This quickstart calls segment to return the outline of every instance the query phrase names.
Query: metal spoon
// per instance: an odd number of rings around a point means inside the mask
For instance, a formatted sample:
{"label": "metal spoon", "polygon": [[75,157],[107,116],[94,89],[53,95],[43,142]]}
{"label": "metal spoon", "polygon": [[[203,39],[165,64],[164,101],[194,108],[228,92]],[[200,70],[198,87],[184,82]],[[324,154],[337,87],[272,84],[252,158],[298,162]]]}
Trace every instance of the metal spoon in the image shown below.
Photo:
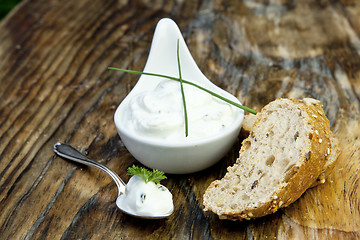
{"label": "metal spoon", "polygon": [[[54,152],[60,156],[65,158],[88,166],[92,166],[102,170],[108,174],[115,182],[117,186],[118,190],[118,197],[123,194],[125,194],[125,189],[126,185],[124,182],[117,174],[107,167],[99,163],[89,159],[83,154],[72,146],[68,144],[62,143],[56,143],[54,146]],[[132,216],[140,218],[153,219],[157,219],[164,218],[170,216],[173,212],[173,210],[164,215],[156,216],[145,216],[139,215],[134,212],[130,212],[125,210],[117,204],[118,208],[125,213]]]}

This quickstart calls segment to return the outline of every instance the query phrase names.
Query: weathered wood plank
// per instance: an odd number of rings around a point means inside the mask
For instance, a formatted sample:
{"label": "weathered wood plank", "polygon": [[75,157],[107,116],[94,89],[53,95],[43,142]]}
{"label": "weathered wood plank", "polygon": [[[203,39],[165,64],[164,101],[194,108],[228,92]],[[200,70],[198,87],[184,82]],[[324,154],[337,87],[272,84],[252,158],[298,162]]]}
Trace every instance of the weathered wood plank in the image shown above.
{"label": "weathered wood plank", "polygon": [[[62,1],[26,0],[0,23],[0,233],[2,239],[51,239],[148,238],[239,239],[290,238],[349,239],[360,238],[359,188],[360,132],[359,128],[360,116],[360,1],[228,1],[224,0],[200,1],[108,1],[93,0]],[[175,213],[169,219],[154,221],[135,219],[121,213],[115,206],[116,187],[110,178],[97,170],[74,164],[55,156],[52,150],[53,144],[58,141],[68,142],[88,153],[89,157],[104,163],[126,180],[125,168],[137,162],[126,150],[116,132],[113,117],[116,107],[136,83],[138,77],[107,70],[111,66],[140,70],[144,67],[156,24],[162,17],[170,17],[178,22],[194,58],[204,73],[216,84],[237,96],[243,103],[257,110],[273,99],[280,97],[315,97],[322,101],[333,130],[340,138],[343,152],[325,184],[309,190],[291,206],[274,214],[253,221],[241,222],[221,221],[211,213],[202,211],[202,195],[210,182],[224,175],[227,167],[235,161],[240,145],[240,138],[225,158],[211,168],[198,173],[186,175],[170,175],[164,183],[174,194]]]}

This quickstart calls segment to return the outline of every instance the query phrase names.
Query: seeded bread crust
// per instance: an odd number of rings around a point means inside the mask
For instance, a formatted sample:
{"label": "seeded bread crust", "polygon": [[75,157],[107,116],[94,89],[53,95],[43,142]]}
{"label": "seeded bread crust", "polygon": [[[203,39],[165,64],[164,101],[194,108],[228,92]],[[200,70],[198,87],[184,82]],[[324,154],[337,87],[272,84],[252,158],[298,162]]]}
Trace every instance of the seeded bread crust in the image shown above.
{"label": "seeded bread crust", "polygon": [[330,139],[331,150],[329,155],[327,156],[327,160],[325,164],[323,169],[320,174],[317,178],[315,182],[314,181],[310,187],[311,188],[325,183],[329,172],[333,169],[334,165],[340,154],[341,153],[340,144],[339,140],[333,132],[331,132]]}
{"label": "seeded bread crust", "polygon": [[[335,136],[330,130],[330,125],[319,101],[307,98],[302,100],[288,99],[278,99],[266,105],[258,115],[249,136],[243,141],[239,156],[235,164],[229,168],[223,179],[212,182],[204,194],[204,210],[209,210],[217,214],[221,219],[240,220],[256,218],[276,212],[280,208],[285,207],[297,200],[317,179],[324,170],[330,156],[332,165],[339,154],[339,148],[332,148],[331,143],[337,141]],[[287,125],[285,130],[282,130],[282,124]],[[271,131],[278,131],[269,136]]]}

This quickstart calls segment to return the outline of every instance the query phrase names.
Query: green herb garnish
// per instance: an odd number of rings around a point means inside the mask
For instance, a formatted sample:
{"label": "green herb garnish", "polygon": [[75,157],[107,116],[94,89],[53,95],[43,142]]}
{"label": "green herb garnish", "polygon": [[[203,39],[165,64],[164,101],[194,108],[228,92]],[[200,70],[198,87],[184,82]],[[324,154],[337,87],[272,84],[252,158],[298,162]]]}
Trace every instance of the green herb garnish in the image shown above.
{"label": "green herb garnish", "polygon": [[252,109],[240,104],[235,102],[207,89],[196,84],[192,82],[182,79],[181,74],[180,62],[179,53],[179,40],[178,38],[177,47],[177,54],[179,73],[179,78],[177,78],[161,74],[152,73],[137,71],[118,68],[112,67],[108,67],[109,70],[113,70],[130,73],[142,75],[146,75],[150,76],[166,78],[172,80],[179,81],[181,85],[181,89],[182,93],[184,108],[185,119],[186,137],[187,135],[187,116],[185,98],[183,88],[183,83],[185,83],[191,85],[200,89],[208,93],[213,96],[218,98],[234,106],[256,115],[257,113],[256,111]]}
{"label": "green herb garnish", "polygon": [[188,135],[188,121],[187,110],[184,91],[183,85],[183,81],[181,73],[180,59],[179,52],[179,38],[177,41],[177,58],[178,62],[179,76],[182,97],[184,110],[185,126],[185,137],[189,136]]}
{"label": "green herb garnish", "polygon": [[[232,101],[222,96],[207,89],[187,80],[183,79],[182,82],[193,86],[198,88],[208,93],[213,96],[218,98],[232,105],[244,110],[248,112],[256,115],[257,113],[256,111],[252,109],[238,103]],[[152,73],[144,72],[137,71],[124,69],[112,67],[108,67],[109,70],[113,70],[130,73],[135,74],[143,75],[147,75],[156,77],[160,77],[169,79],[177,81],[181,81],[177,78],[165,75]]]}
{"label": "green herb garnish", "polygon": [[152,181],[158,184],[159,184],[161,180],[163,180],[167,178],[164,174],[165,173],[156,169],[153,169],[153,171],[149,171],[149,170],[142,167],[140,167],[133,165],[133,166],[128,168],[128,175],[137,175],[141,177],[145,182],[146,183]]}

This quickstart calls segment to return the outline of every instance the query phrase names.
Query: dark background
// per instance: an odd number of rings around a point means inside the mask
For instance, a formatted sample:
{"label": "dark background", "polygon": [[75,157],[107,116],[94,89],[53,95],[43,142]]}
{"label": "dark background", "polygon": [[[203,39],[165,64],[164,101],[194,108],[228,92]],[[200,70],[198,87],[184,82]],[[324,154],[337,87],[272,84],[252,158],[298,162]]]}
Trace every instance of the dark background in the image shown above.
{"label": "dark background", "polygon": [[0,20],[4,18],[11,10],[14,7],[20,2],[22,1],[20,0],[1,0],[0,3]]}

